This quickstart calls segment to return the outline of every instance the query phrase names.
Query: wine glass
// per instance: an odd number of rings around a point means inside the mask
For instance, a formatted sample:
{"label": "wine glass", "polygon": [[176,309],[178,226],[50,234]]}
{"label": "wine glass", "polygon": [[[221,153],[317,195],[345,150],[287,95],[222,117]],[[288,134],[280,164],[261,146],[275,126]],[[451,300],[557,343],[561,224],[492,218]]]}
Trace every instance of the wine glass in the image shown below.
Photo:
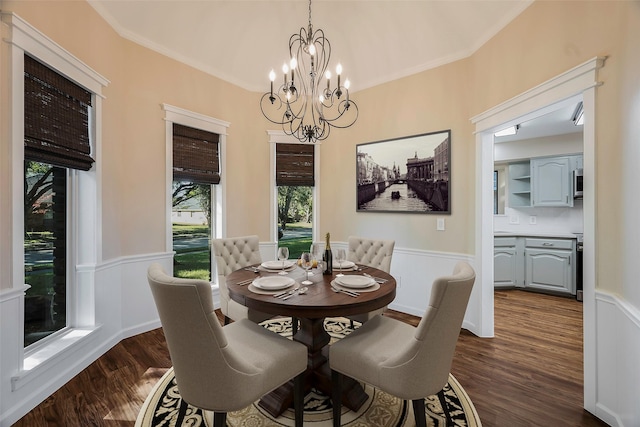
{"label": "wine glass", "polygon": [[280,247],[278,250],[278,259],[282,261],[282,271],[277,274],[281,275],[285,275],[289,274],[284,270],[285,263],[285,260],[287,260],[289,256],[289,249],[286,247]]}
{"label": "wine glass", "polygon": [[306,280],[300,282],[304,285],[311,285],[312,283],[309,279],[309,269],[312,267],[313,263],[313,256],[312,254],[308,252],[303,252],[300,258],[302,268],[306,271]]}
{"label": "wine glass", "polygon": [[[316,265],[320,272],[321,270],[322,272],[322,249],[320,244],[316,243],[312,243],[310,247],[310,252],[312,255]],[[310,271],[309,275],[313,275],[315,273],[311,272]]]}
{"label": "wine glass", "polygon": [[343,249],[337,249],[336,255],[336,259],[338,262],[339,272],[336,276],[336,277],[340,277],[344,276],[342,273],[342,263],[345,261],[346,257],[346,251]]}

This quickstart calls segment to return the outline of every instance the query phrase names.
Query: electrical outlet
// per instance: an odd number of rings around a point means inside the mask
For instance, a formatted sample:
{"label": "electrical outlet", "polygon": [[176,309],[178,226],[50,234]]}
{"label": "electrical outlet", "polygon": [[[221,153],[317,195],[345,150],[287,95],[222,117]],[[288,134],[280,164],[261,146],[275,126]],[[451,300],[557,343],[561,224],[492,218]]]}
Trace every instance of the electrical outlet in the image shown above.
{"label": "electrical outlet", "polygon": [[445,219],[443,218],[437,218],[437,230],[440,231],[444,231],[445,229]]}
{"label": "electrical outlet", "polygon": [[519,216],[517,215],[511,215],[509,219],[509,223],[512,224],[519,224]]}
{"label": "electrical outlet", "polygon": [[538,224],[537,223],[537,217],[535,216],[530,216],[529,219],[529,224],[534,225]]}

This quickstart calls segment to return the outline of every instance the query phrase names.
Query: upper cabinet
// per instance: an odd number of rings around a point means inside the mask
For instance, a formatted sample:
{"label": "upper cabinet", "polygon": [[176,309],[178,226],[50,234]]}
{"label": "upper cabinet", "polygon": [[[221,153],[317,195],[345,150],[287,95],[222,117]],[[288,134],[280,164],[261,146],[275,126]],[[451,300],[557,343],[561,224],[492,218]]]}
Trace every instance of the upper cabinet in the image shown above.
{"label": "upper cabinet", "polygon": [[568,207],[573,206],[573,197],[570,186],[570,182],[571,173],[569,157],[555,157],[549,158],[531,159],[531,175],[533,180],[531,205],[535,207]]}
{"label": "upper cabinet", "polygon": [[582,155],[574,155],[572,156],[546,157],[534,158],[528,161],[522,161],[509,164],[508,170],[509,206],[513,208],[524,207],[572,207],[574,202],[571,177],[574,169],[579,168],[582,163]]}

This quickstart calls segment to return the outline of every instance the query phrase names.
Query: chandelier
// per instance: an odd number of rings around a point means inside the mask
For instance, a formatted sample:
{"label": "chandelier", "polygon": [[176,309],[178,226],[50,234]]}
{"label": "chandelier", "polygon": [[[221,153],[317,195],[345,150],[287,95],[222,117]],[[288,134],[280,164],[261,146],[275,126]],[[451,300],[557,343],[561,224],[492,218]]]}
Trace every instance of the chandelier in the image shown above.
{"label": "chandelier", "polygon": [[260,106],[263,115],[271,122],[282,126],[284,133],[293,136],[301,142],[314,143],[324,140],[329,136],[331,128],[347,128],[354,124],[358,116],[358,106],[349,96],[350,81],[346,79],[342,82],[342,66],[338,63],[335,69],[336,76],[335,85],[332,87],[332,72],[328,69],[331,52],[331,46],[322,29],[313,30],[311,19],[311,0],[309,0],[309,20],[307,30],[303,26],[298,34],[291,35],[289,42],[290,60],[282,66],[283,84],[274,86],[276,74],[272,69],[269,75],[271,88],[261,97]]}

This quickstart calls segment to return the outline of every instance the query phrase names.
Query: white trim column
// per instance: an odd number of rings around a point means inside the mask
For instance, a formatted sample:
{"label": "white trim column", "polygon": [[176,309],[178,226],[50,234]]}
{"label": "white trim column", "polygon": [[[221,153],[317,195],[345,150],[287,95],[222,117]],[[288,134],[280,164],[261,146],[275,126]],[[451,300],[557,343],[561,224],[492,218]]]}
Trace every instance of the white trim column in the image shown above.
{"label": "white trim column", "polygon": [[[481,176],[489,175],[493,168],[493,158],[488,153],[493,151],[493,133],[502,128],[540,117],[582,97],[585,117],[585,124],[583,129],[585,185],[583,200],[584,206],[584,239],[589,247],[584,253],[585,260],[584,283],[584,406],[589,412],[596,413],[597,365],[596,331],[595,288],[596,271],[595,256],[596,241],[595,224],[595,183],[596,179],[595,160],[595,88],[601,84],[597,79],[597,71],[603,67],[606,58],[596,57],[470,119],[476,126],[476,144],[480,159],[478,172]],[[492,202],[486,195],[488,185],[483,178],[481,186],[476,188],[476,217],[480,219],[476,226],[476,256],[492,255],[493,241],[493,228],[492,217],[485,212],[492,212]],[[493,292],[493,263],[483,262],[479,275],[483,296]],[[493,311],[493,304],[482,307],[480,325],[492,325]],[[482,331],[489,333],[488,329]]]}

